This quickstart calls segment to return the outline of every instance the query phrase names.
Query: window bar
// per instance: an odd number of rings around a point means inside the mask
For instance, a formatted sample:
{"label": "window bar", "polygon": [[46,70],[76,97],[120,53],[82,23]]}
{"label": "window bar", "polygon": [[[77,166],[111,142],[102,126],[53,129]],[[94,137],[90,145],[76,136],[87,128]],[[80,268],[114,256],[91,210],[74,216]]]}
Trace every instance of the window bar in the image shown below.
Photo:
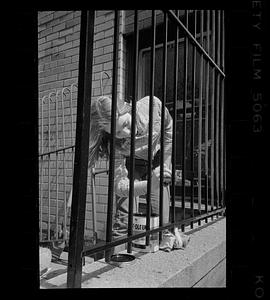
{"label": "window bar", "polygon": [[[225,79],[221,78],[221,89],[220,102],[221,100],[220,107],[220,151],[219,155],[220,163],[220,186],[221,190],[220,194],[221,206],[224,207],[224,163],[223,159],[224,155],[224,80]],[[222,11],[221,14],[221,26],[220,30],[221,38],[221,67],[223,71],[224,69],[224,11]]]}
{"label": "window bar", "polygon": [[[224,195],[223,204],[225,208],[226,206],[226,202],[227,176],[226,168],[227,164],[226,162],[227,158],[227,130],[225,125],[227,118],[227,114],[226,103],[223,99],[224,112],[223,114],[224,120],[223,125],[224,129],[223,132],[224,136],[222,141],[223,143],[223,158],[222,158],[224,163],[223,166],[223,179]],[[223,42],[222,51],[222,64],[223,70],[225,73],[226,69],[226,65],[225,60],[226,56],[225,51],[225,47],[227,32],[227,18],[225,13],[223,10],[223,27],[222,34],[223,34],[222,38]],[[223,95],[224,99],[226,99],[227,87],[226,82],[223,78],[222,82],[223,86]]]}
{"label": "window bar", "polygon": [[[134,179],[135,159],[134,161],[135,155],[135,140],[136,118],[136,105],[137,99],[138,77],[138,63],[139,41],[138,18],[138,10],[134,10],[134,62],[133,77],[133,81],[134,87],[133,85],[132,106],[132,113],[131,136],[130,157],[129,184],[130,182],[129,199],[129,203],[128,226],[128,236],[131,236],[133,233],[133,216],[134,194]],[[127,252],[130,253],[132,252],[132,244],[130,241],[127,246]]]}
{"label": "window bar", "polygon": [[[162,85],[163,91],[161,117],[161,127],[160,148],[161,146],[160,155],[160,189],[159,210],[159,226],[163,226],[163,204],[164,174],[164,129],[165,123],[164,125],[165,111],[165,105],[167,94],[166,95],[167,67],[167,51],[168,29],[168,17],[166,12],[164,12],[164,30],[163,51],[163,66],[162,64],[163,75],[162,79],[163,79]],[[162,231],[160,231],[159,234],[159,239],[161,242],[162,238]],[[175,176],[171,179],[174,181]]]}
{"label": "window bar", "polygon": [[[146,230],[150,230],[151,207],[151,194],[152,172],[152,161],[153,157],[152,152],[153,148],[152,147],[153,125],[153,105],[154,89],[155,61],[155,42],[156,34],[155,30],[156,24],[156,11],[152,9],[152,20],[151,43],[151,55],[150,68],[151,76],[150,85],[149,118],[149,125],[148,148],[148,174],[147,179],[148,177],[147,188],[147,207],[146,226]],[[146,246],[149,246],[150,240],[150,235],[146,236]]]}
{"label": "window bar", "polygon": [[[224,163],[223,167],[223,176],[224,196],[224,204],[225,206],[225,201],[226,181],[226,136],[226,127],[224,123],[226,120],[225,103],[226,85],[225,79],[223,79],[223,98],[224,96],[223,103],[224,111],[223,116],[224,120],[223,125],[224,129],[223,132],[224,136],[222,141],[223,143],[223,154],[224,152],[223,159]],[[226,17],[224,9],[222,12],[222,18],[223,16],[222,23],[222,42],[223,40],[222,47],[222,67],[224,72],[226,71],[225,66],[225,46],[226,40],[225,42],[226,30]]]}
{"label": "window bar", "polygon": [[[183,124],[182,145],[182,201],[183,219],[185,219],[185,195],[186,187],[185,189],[186,169],[186,110],[187,94],[187,90],[188,70],[188,38],[189,37],[185,36],[185,40],[184,57],[185,61],[184,62],[184,79],[183,77],[184,83],[183,106]],[[185,11],[186,22],[186,26],[188,29],[188,10]],[[182,227],[182,231],[185,231],[185,224],[183,224]]]}
{"label": "window bar", "polygon": [[198,43],[196,39],[184,25],[178,17],[170,10],[168,10],[168,16],[177,23],[182,28],[185,33],[189,38],[190,42],[191,42],[196,45],[198,51],[204,55],[205,57],[213,67],[215,67],[218,72],[224,77],[225,77],[225,74],[223,72],[215,62],[211,56],[209,56],[203,47],[200,43]]}
{"label": "window bar", "polygon": [[92,74],[93,52],[94,28],[94,21],[95,11],[91,10],[87,11],[83,10],[81,14],[80,39],[79,56],[78,98],[77,111],[75,153],[74,165],[73,188],[70,227],[69,250],[68,260],[67,275],[67,288],[81,288],[82,266],[82,257],[84,232],[85,218],[85,213],[87,186],[88,165],[89,147],[89,131],[90,115],[92,84]]}
{"label": "window bar", "polygon": [[[200,55],[200,76],[199,83],[200,81],[199,92],[199,113],[198,134],[198,211],[200,216],[201,214],[201,201],[202,201],[201,197],[202,183],[201,184],[202,176],[201,177],[202,169],[201,171],[202,163],[202,104],[203,98],[202,100],[203,86],[203,57],[201,53]],[[204,12],[202,9],[200,12],[200,42],[202,46],[203,44],[203,28],[204,16]],[[199,220],[197,225],[201,225],[201,220]]]}
{"label": "window bar", "polygon": [[[63,227],[64,233],[64,239],[66,239],[66,234],[67,222],[66,214],[67,216],[66,206],[67,202],[66,197],[66,173],[65,166],[66,168],[65,158],[66,152],[64,148],[63,151],[63,179],[64,185],[63,183],[64,197],[64,223]],[[62,112],[62,131],[63,147],[65,148],[66,143],[65,139],[64,120],[64,89],[62,89],[61,94]]]}
{"label": "window bar", "polygon": [[[194,217],[194,177],[195,173],[194,158],[194,141],[195,133],[194,135],[195,121],[195,116],[194,118],[195,112],[195,100],[196,80],[196,48],[194,44],[193,46],[193,50],[192,71],[192,104],[191,127],[191,170],[192,174],[191,181],[191,214],[193,219]],[[194,10],[194,36],[196,36],[197,18],[197,10]],[[193,222],[191,222],[191,229],[193,229]]]}
{"label": "window bar", "polygon": [[[113,205],[114,185],[114,181],[115,155],[115,133],[116,119],[117,97],[117,90],[118,68],[118,59],[119,37],[119,23],[120,11],[115,9],[114,32],[114,41],[113,62],[113,66],[112,89],[112,111],[111,124],[110,147],[109,174],[108,200],[107,213],[106,236],[106,243],[112,242],[112,225]],[[108,262],[112,253],[112,249],[108,249],[110,250],[105,251],[105,261]]]}
{"label": "window bar", "polygon": [[[171,198],[171,223],[175,223],[175,177],[176,155],[176,135],[177,115],[177,95],[178,73],[178,56],[179,51],[178,47],[179,41],[178,36],[179,38],[179,29],[176,23],[175,25],[175,39],[174,66],[174,80],[173,109],[173,128],[172,149],[172,177]],[[177,17],[179,16],[179,12],[177,9],[176,13]]]}
{"label": "window bar", "polygon": [[[215,172],[216,178],[216,190],[217,204],[217,208],[219,208],[220,204],[220,196],[219,175],[220,171],[219,164],[219,137],[220,123],[219,119],[220,101],[220,78],[221,80],[219,73],[217,73],[216,78],[217,83],[216,90],[216,107],[215,105],[216,110],[215,114],[216,114],[215,136],[215,160],[216,168]],[[218,65],[220,66],[220,10],[218,10],[217,13],[216,31],[217,45],[217,55],[216,60]]]}
{"label": "window bar", "polygon": [[[221,154],[222,168],[221,166],[222,177],[221,181],[223,185],[222,193],[222,202],[223,208],[225,205],[225,172],[226,168],[225,159],[225,155],[226,151],[225,146],[225,128],[224,123],[225,117],[224,100],[225,94],[224,96],[225,91],[224,87],[225,83],[223,77],[222,80],[221,84],[222,92],[222,96],[221,101],[222,105],[221,122],[222,127],[221,134]],[[222,57],[221,63],[222,69],[225,73],[225,14],[223,9],[222,14],[222,23],[221,21],[222,29],[222,47],[221,51]]]}
{"label": "window bar", "polygon": [[[50,153],[48,156],[48,240],[50,240],[50,206],[50,188],[51,190],[50,183]],[[49,151],[51,150],[50,143],[50,106],[51,98],[49,93],[48,104],[48,147]]]}
{"label": "window bar", "polygon": [[220,85],[221,83],[220,92],[220,128],[219,139],[220,137],[219,144],[220,142],[219,151],[219,155],[220,175],[219,179],[220,185],[220,207],[223,207],[224,205],[224,190],[223,175],[224,169],[223,171],[224,165],[223,157],[224,155],[224,148],[223,150],[224,144],[223,140],[224,138],[224,82],[221,78]]}
{"label": "window bar", "polygon": [[[208,191],[208,132],[209,130],[208,126],[209,118],[209,87],[209,63],[210,62],[206,61],[206,84],[205,105],[205,177],[205,212],[208,213],[208,196],[209,198]],[[206,19],[207,17],[207,22],[206,27],[207,25],[206,32],[206,45],[207,53],[210,53],[210,10],[207,10],[207,14]],[[204,222],[208,222],[208,218],[206,218]]]}
{"label": "window bar", "polygon": [[[215,210],[214,209],[214,144],[215,146],[214,137],[214,130],[215,122],[214,124],[215,100],[215,96],[214,92],[215,88],[215,70],[212,66],[212,81],[211,102],[211,160],[210,162],[211,170],[211,211]],[[212,14],[212,19],[211,17],[212,25],[211,23],[212,31],[212,39],[211,48],[212,59],[215,59],[215,12],[213,9]],[[212,219],[213,221],[213,217],[212,215]]]}

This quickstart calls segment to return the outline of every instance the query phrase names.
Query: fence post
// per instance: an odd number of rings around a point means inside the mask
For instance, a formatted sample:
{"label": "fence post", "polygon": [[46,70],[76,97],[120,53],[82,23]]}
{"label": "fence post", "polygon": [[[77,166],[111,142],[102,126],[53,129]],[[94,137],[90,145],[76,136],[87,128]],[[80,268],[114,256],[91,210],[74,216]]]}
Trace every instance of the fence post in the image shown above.
{"label": "fence post", "polygon": [[[109,176],[108,197],[107,212],[106,235],[106,243],[110,243],[112,240],[112,229],[113,221],[112,217],[113,213],[114,186],[115,157],[115,144],[116,122],[117,96],[118,69],[118,61],[119,39],[119,25],[120,11],[115,9],[114,16],[115,14],[114,27],[114,35],[113,66],[112,89],[112,95],[111,118],[111,130],[110,147],[109,170]],[[114,250],[110,249],[105,252],[105,261],[109,262]]]}
{"label": "fence post", "polygon": [[[179,28],[177,24],[175,24],[176,28],[175,27],[174,38],[174,67],[173,74],[174,78],[173,89],[173,127],[172,148],[172,159],[171,157],[172,165],[172,176],[171,197],[171,217],[170,219],[171,223],[175,223],[175,180],[176,158],[176,140],[177,134],[176,136],[177,114],[177,98],[178,96],[177,91],[178,83],[178,79],[179,57],[178,59],[179,53]],[[179,12],[177,9],[176,13],[177,19],[179,16]]]}
{"label": "fence post", "polygon": [[[139,42],[139,37],[138,14],[138,10],[134,10],[134,59],[133,82],[133,89],[132,93],[133,98],[132,103],[132,110],[131,114],[132,114],[131,136],[130,157],[130,169],[129,174],[130,180],[129,203],[128,226],[128,236],[131,236],[133,233],[133,211],[134,187],[135,155],[135,141],[136,119],[136,110],[137,100],[138,90],[137,92],[138,86],[138,64]],[[130,253],[132,252],[132,243],[130,242],[127,247],[127,252]]]}
{"label": "fence post", "polygon": [[[184,88],[183,99],[183,105],[182,134],[182,196],[182,203],[181,207],[183,211],[183,217],[181,218],[185,219],[186,217],[186,208],[185,210],[186,194],[185,182],[186,174],[186,136],[187,132],[186,119],[186,114],[187,92],[187,87],[188,83],[187,79],[188,75],[188,40],[187,36],[185,36],[184,41],[184,73],[183,84]],[[185,10],[185,16],[186,26],[188,29],[188,10]],[[183,231],[185,231],[185,226],[183,223],[182,230]],[[177,117],[175,121],[176,123],[177,119]]]}
{"label": "fence post", "polygon": [[92,73],[93,51],[94,27],[94,10],[89,11],[82,11],[81,19],[80,40],[79,65],[78,92],[78,99],[76,133],[74,168],[73,187],[70,227],[69,252],[68,258],[67,281],[67,288],[77,288],[81,287],[82,265],[82,256],[84,237],[85,214],[86,198],[87,184],[88,162],[90,110],[92,85]]}

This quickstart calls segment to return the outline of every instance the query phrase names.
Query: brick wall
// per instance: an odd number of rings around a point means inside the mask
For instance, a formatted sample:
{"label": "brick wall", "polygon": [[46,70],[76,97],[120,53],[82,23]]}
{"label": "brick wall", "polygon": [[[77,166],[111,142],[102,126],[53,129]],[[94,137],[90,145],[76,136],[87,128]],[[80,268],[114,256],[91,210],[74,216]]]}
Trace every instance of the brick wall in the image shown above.
{"label": "brick wall", "polygon": [[77,82],[78,71],[79,49],[80,23],[80,11],[49,11],[47,12],[40,12],[38,16],[38,41],[39,49],[38,47],[39,69],[39,87],[40,97],[42,97],[52,90],[68,86]]}

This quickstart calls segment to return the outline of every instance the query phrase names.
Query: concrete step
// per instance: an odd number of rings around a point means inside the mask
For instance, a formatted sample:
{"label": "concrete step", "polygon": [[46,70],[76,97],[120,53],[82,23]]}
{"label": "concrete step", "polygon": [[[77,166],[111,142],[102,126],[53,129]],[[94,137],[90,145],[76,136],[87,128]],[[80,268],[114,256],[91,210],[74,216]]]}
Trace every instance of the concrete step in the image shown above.
{"label": "concrete step", "polygon": [[[206,224],[206,226],[186,233],[190,235],[191,239],[185,250],[174,250],[170,252],[158,251],[154,253],[142,253],[133,251],[132,253],[136,258],[133,262],[116,266],[106,262],[102,259],[89,264],[84,264],[82,272],[82,288],[96,288],[100,287],[104,288],[143,287],[198,287],[202,286],[207,287],[225,287],[226,269],[226,218],[221,218],[215,222]],[[66,288],[67,275],[66,271],[58,267],[57,276],[52,277],[41,283],[41,288]]]}

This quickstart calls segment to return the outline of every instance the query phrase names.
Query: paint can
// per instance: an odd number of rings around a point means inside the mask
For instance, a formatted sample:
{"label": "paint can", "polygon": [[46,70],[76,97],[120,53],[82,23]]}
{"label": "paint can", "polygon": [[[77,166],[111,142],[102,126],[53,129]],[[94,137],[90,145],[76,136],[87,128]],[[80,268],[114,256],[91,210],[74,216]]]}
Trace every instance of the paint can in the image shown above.
{"label": "paint can", "polygon": [[[144,237],[137,239],[132,242],[132,248],[134,251],[141,252],[155,252],[159,250],[159,232],[150,235],[150,242],[148,246],[146,246],[146,237]],[[134,235],[140,233],[145,232],[146,228],[146,214],[138,213],[137,213],[133,215],[133,233]],[[153,229],[159,227],[159,215],[155,214],[152,214],[150,220],[150,229]]]}
{"label": "paint can", "polygon": [[45,276],[50,269],[52,257],[52,254],[50,249],[42,247],[39,247],[39,261],[40,275],[41,277]]}

